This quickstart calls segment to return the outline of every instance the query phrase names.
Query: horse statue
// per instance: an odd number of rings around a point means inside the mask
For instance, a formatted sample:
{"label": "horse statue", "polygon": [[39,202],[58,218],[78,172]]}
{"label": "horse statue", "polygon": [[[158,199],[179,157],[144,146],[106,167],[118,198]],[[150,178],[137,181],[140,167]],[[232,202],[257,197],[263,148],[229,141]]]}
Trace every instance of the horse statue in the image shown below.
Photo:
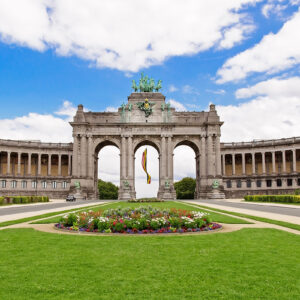
{"label": "horse statue", "polygon": [[158,82],[156,86],[155,87],[155,91],[158,92],[162,87],[162,80],[158,80]]}

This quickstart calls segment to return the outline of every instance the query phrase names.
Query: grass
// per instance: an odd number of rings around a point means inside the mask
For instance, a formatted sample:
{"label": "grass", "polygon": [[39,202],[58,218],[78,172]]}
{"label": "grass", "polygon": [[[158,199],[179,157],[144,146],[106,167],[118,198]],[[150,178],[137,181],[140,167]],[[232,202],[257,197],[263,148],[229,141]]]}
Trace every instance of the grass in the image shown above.
{"label": "grass", "polygon": [[300,292],[300,251],[300,240],[299,236],[273,229],[244,229],[236,232],[189,236],[90,236],[50,234],[29,229],[5,229],[0,232],[0,278],[2,283],[0,291],[0,299],[60,299],[205,299],[298,299]]}
{"label": "grass", "polygon": [[[203,209],[197,208],[188,204],[184,203],[180,203],[171,201],[166,202],[144,203],[138,203],[118,202],[105,204],[99,208],[104,209],[122,207],[130,207],[134,208],[135,207],[146,206],[150,205],[154,207],[165,208],[175,208],[189,210],[194,210],[208,212],[211,216],[214,222],[226,223],[231,224],[249,224],[249,222],[243,220],[238,218],[227,216],[221,214],[208,211]],[[59,216],[57,217],[51,218],[34,222],[34,224],[41,224],[58,223],[62,217]],[[90,209],[95,211],[100,209],[95,207]]]}
{"label": "grass", "polygon": [[226,213],[235,216],[242,217],[255,220],[258,221],[268,223],[277,225],[293,229],[300,231],[300,225],[287,222],[270,219],[261,217],[254,216],[246,214],[240,213],[224,210],[213,208],[207,206],[195,204],[196,205],[202,208],[206,209],[210,209],[217,212]]}
{"label": "grass", "polygon": [[[36,220],[43,218],[45,218],[62,214],[62,213],[66,213],[79,210],[83,210],[80,208],[74,208],[76,209],[72,209],[55,212],[43,214],[25,218],[14,220],[2,222],[0,223],[0,227],[4,227],[16,224],[25,223],[23,222],[28,222]],[[96,206],[94,205],[86,207],[83,209],[87,209],[87,208],[91,209]],[[96,205],[97,209],[100,209],[98,208],[102,205]]]}

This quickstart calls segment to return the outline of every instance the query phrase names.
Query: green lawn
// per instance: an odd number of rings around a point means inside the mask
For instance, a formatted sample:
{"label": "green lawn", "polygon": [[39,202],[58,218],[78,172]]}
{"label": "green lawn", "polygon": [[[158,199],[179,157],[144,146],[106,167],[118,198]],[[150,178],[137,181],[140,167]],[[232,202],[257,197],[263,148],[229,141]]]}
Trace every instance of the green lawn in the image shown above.
{"label": "green lawn", "polygon": [[0,231],[0,276],[1,282],[0,299],[59,299],[202,299],[299,299],[300,291],[300,237],[286,232],[270,229],[245,229],[230,233],[203,234],[191,236],[147,236],[87,236],[54,234],[39,232],[32,229],[6,229]]}
{"label": "green lawn", "polygon": [[[188,204],[175,202],[171,201],[166,202],[148,203],[138,203],[118,202],[105,204],[100,207],[94,207],[86,210],[92,210],[96,211],[100,209],[104,209],[121,207],[133,207],[146,206],[150,205],[154,207],[167,208],[175,208],[189,210],[193,210],[206,212],[210,213],[211,216],[214,222],[226,223],[231,224],[249,224],[249,222],[243,220],[235,217],[226,216],[215,212],[210,212],[204,209],[191,206]],[[44,220],[34,222],[33,224],[41,224],[58,223],[61,218],[60,216],[55,217]]]}

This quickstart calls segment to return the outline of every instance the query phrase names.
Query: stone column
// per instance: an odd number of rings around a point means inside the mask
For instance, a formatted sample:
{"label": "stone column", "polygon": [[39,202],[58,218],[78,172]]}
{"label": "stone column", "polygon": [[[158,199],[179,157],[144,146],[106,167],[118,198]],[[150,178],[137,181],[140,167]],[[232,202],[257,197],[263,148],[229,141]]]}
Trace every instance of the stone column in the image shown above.
{"label": "stone column", "polygon": [[275,158],[275,151],[272,151],[272,173],[275,174],[276,173]]}
{"label": "stone column", "polygon": [[21,175],[21,154],[23,153],[19,152],[18,153],[18,162],[17,171],[17,175]]}
{"label": "stone column", "polygon": [[224,177],[226,174],[225,160],[226,154],[223,154],[222,157],[222,170],[223,168],[222,173]]}
{"label": "stone column", "polygon": [[7,175],[10,175],[11,171],[10,173],[11,169],[11,152],[7,152],[7,173],[6,171]]}
{"label": "stone column", "polygon": [[80,149],[81,153],[80,164],[80,176],[85,177],[86,177],[87,172],[87,140],[86,135],[81,135],[81,145]]}
{"label": "stone column", "polygon": [[31,157],[32,153],[28,153],[28,170],[27,171],[28,175],[31,175]]}
{"label": "stone column", "polygon": [[162,158],[161,162],[162,164],[161,175],[164,180],[165,180],[165,178],[167,174],[166,157],[166,145],[165,136],[162,136],[162,154],[161,158]]}
{"label": "stone column", "polygon": [[134,158],[133,143],[133,139],[131,135],[129,135],[127,139],[128,144],[127,142],[128,160],[128,180],[130,184],[130,189],[131,197],[134,198],[136,197],[134,182]]}
{"label": "stone column", "polygon": [[51,176],[51,162],[52,154],[48,154],[48,176]]}
{"label": "stone column", "polygon": [[286,159],[285,150],[283,150],[282,153],[282,162],[283,168],[282,172],[285,173],[286,173]]}
{"label": "stone column", "polygon": [[72,157],[70,153],[68,156],[68,176],[71,176],[71,171]]}
{"label": "stone column", "polygon": [[246,154],[245,153],[241,153],[242,157],[242,175],[245,175],[246,173],[245,157]]}
{"label": "stone column", "polygon": [[201,136],[201,142],[200,165],[200,177],[206,177],[206,145],[206,141],[205,136]]}
{"label": "stone column", "polygon": [[126,177],[126,140],[125,136],[122,136],[121,143],[121,162],[120,167],[121,165],[120,176],[121,180],[125,179]]}
{"label": "stone column", "polygon": [[262,154],[262,174],[265,175],[266,174],[266,170],[265,157],[265,152],[260,153]]}
{"label": "stone column", "polygon": [[293,164],[293,173],[296,173],[297,168],[296,167],[296,149],[294,149],[292,150]]}
{"label": "stone column", "polygon": [[232,175],[235,175],[236,174],[235,161],[235,153],[233,153],[232,156]]}
{"label": "stone column", "polygon": [[256,171],[255,164],[255,152],[250,154],[252,154],[252,174],[255,175]]}
{"label": "stone column", "polygon": [[62,154],[58,154],[58,176],[59,176],[63,175],[61,173],[61,168],[62,170],[61,166]]}
{"label": "stone column", "polygon": [[40,153],[38,153],[38,176],[42,175],[41,174],[41,158],[42,154]]}
{"label": "stone column", "polygon": [[133,175],[133,162],[132,145],[132,138],[130,135],[128,138],[127,148],[128,152],[127,151],[128,159],[128,175],[129,179],[133,180],[132,179]]}
{"label": "stone column", "polygon": [[207,160],[208,166],[207,168],[208,172],[208,176],[213,176],[213,163],[212,158],[213,154],[212,151],[213,153],[212,142],[212,136],[210,133],[207,138],[207,153],[208,151]]}
{"label": "stone column", "polygon": [[173,160],[172,143],[172,137],[170,136],[168,136],[168,177],[170,181],[170,183],[173,183]]}
{"label": "stone column", "polygon": [[92,178],[93,176],[93,168],[94,156],[93,141],[92,136],[90,133],[88,136],[88,168],[87,175]]}
{"label": "stone column", "polygon": [[72,175],[74,176],[78,176],[78,139],[77,135],[74,134],[73,136],[74,140],[73,147],[73,154],[72,171]]}
{"label": "stone column", "polygon": [[216,157],[216,176],[220,177],[222,176],[221,165],[221,160],[220,143],[220,135],[218,135],[215,137],[215,141]]}

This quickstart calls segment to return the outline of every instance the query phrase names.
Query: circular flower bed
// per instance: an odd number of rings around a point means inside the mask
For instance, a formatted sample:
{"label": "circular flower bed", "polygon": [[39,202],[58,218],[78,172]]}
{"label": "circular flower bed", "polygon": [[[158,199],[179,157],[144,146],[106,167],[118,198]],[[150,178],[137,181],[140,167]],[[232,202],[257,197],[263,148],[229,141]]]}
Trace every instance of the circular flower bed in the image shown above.
{"label": "circular flower bed", "polygon": [[60,222],[55,225],[57,228],[78,231],[107,233],[126,233],[130,234],[135,233],[143,234],[152,233],[174,233],[195,232],[212,230],[221,228],[221,225],[211,222],[211,218],[209,214],[197,211],[192,211],[172,209],[161,209],[150,207],[126,208],[108,209],[104,211],[96,211],[82,212],[77,214],[73,213],[70,213],[62,217]]}

